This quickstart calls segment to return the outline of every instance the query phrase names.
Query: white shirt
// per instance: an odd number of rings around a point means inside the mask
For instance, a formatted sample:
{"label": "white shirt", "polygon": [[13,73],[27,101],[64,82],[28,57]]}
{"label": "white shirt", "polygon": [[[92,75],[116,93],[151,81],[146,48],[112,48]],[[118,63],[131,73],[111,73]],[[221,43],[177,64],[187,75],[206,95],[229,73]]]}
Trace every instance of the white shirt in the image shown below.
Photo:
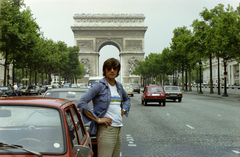
{"label": "white shirt", "polygon": [[121,109],[120,105],[121,103],[121,99],[119,93],[117,91],[116,85],[112,86],[109,83],[108,85],[110,89],[111,97],[111,101],[108,109],[105,115],[105,117],[108,117],[112,119],[112,124],[111,126],[115,127],[119,127],[123,126],[122,122]]}
{"label": "white shirt", "polygon": [[15,91],[16,89],[17,91],[18,87],[15,83],[14,88]]}

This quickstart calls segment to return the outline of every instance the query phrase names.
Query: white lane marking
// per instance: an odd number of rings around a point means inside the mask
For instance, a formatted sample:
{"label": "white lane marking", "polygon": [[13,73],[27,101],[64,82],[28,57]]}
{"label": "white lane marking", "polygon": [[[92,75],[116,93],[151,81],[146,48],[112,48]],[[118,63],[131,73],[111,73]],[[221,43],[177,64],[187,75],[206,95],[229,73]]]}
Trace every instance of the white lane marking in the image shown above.
{"label": "white lane marking", "polygon": [[138,145],[134,144],[128,144],[128,146],[135,146],[136,147]]}
{"label": "white lane marking", "polygon": [[240,152],[235,150],[231,150],[235,153],[238,154],[240,154]]}
{"label": "white lane marking", "polygon": [[195,129],[195,128],[189,125],[185,125],[191,129]]}
{"label": "white lane marking", "polygon": [[167,116],[171,115],[167,113]]}
{"label": "white lane marking", "polygon": [[129,134],[125,134],[126,138],[126,139],[128,142],[128,146],[132,146],[136,147],[138,145],[134,144],[134,140],[132,136]]}

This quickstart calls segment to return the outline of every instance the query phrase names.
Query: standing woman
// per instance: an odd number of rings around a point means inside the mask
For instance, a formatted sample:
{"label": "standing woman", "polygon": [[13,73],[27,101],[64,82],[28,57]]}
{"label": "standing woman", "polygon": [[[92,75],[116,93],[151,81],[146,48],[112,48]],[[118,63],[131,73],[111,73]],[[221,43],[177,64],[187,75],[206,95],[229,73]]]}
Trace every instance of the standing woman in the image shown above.
{"label": "standing woman", "polygon": [[[130,102],[130,98],[126,92],[123,88],[122,84],[116,81],[115,78],[119,75],[120,67],[121,67],[120,63],[117,59],[113,58],[109,58],[104,62],[103,69],[103,74],[104,78],[98,82],[93,84],[92,86],[80,99],[77,106],[78,106],[80,110],[85,124],[91,121],[90,130],[92,134],[96,134],[97,141],[98,145],[98,157],[120,157],[121,141],[121,127],[123,126],[122,121],[122,116],[124,115],[128,116],[129,111],[131,106]],[[88,104],[92,99],[93,105],[93,112]]]}

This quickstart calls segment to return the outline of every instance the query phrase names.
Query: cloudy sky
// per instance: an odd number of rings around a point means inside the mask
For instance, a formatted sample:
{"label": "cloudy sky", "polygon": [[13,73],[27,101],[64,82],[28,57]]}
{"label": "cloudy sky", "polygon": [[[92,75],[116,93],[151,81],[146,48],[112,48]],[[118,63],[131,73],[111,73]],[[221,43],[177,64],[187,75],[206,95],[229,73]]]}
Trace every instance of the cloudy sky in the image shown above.
{"label": "cloudy sky", "polygon": [[[75,46],[73,33],[70,27],[73,26],[74,21],[73,18],[74,14],[79,13],[120,13],[128,14],[135,13],[145,14],[145,25],[149,27],[145,34],[145,56],[151,53],[161,53],[164,48],[170,46],[171,39],[173,36],[173,30],[178,27],[186,26],[191,30],[190,26],[195,19],[200,19],[199,13],[205,8],[212,9],[220,3],[225,5],[226,7],[229,3],[235,10],[240,1],[236,0],[24,0],[25,3],[32,11],[33,16],[40,27],[46,38],[56,41],[64,41],[69,46]],[[114,57],[119,59],[119,51],[113,46],[108,45],[102,48],[100,52],[100,66],[106,58]]]}

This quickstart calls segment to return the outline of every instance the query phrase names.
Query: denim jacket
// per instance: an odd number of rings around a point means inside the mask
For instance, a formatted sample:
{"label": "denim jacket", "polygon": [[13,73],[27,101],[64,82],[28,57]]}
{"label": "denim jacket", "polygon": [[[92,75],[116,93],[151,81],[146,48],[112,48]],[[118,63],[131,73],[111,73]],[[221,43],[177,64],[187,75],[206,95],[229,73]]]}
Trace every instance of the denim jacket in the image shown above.
{"label": "denim jacket", "polygon": [[[97,123],[89,118],[83,114],[83,109],[84,109],[92,113],[92,115],[96,118],[103,118],[108,109],[111,99],[111,95],[110,90],[108,86],[108,83],[105,77],[97,83],[94,83],[92,86],[80,99],[77,106],[81,112],[84,124],[88,123],[90,120],[91,122],[90,126],[91,134],[96,134],[97,130]],[[116,81],[116,87],[121,99],[121,108],[125,110],[126,112],[125,114],[127,117],[131,106],[130,102],[130,98],[126,92],[123,88],[122,84]],[[88,104],[92,99],[93,105],[93,112],[91,109],[88,105]]]}

